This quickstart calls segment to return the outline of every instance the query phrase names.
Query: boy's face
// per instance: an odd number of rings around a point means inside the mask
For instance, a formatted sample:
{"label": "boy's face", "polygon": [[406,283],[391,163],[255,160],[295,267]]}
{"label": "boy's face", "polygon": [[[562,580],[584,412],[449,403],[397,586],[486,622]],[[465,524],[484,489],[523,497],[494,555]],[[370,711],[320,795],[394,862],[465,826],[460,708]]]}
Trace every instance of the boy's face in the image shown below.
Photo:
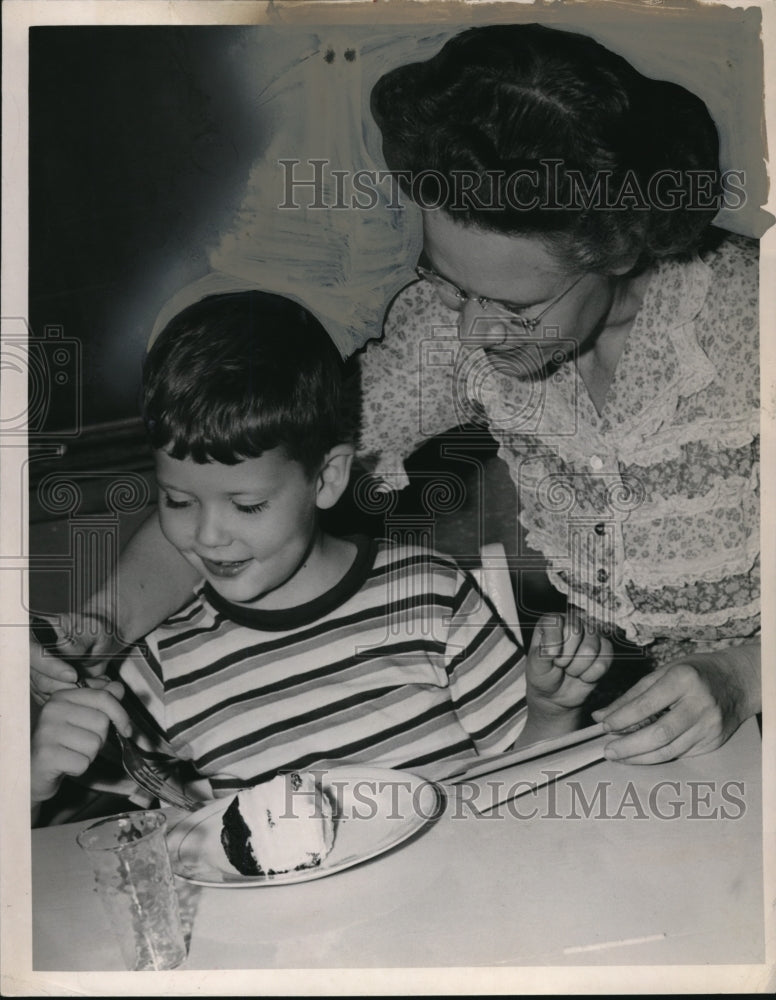
{"label": "boy's face", "polygon": [[301,464],[288,458],[284,448],[277,447],[256,458],[247,458],[235,466],[218,463],[198,464],[190,459],[177,460],[160,450],[155,453],[161,527],[166,537],[198,572],[227,600],[238,603],[254,603],[269,591],[276,591],[292,578],[304,561],[316,529],[318,477],[309,477]]}

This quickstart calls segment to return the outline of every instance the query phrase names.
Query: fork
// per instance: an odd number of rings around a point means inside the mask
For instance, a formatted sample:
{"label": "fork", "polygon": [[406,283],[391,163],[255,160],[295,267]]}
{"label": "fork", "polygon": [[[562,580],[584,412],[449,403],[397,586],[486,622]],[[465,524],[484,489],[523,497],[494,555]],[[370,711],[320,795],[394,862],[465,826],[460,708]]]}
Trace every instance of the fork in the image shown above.
{"label": "fork", "polygon": [[[127,775],[139,786],[169,805],[189,811],[196,811],[203,804],[192,799],[160,774],[152,765],[155,758],[151,753],[143,750],[132,740],[124,736],[113,726],[114,731],[121,750],[122,764]],[[89,687],[83,679],[78,679],[77,686],[85,688]]]}
{"label": "fork", "polygon": [[[202,803],[195,801],[163,777],[153,766],[156,756],[150,752],[142,750],[134,741],[124,736],[111,724],[121,751],[122,764],[126,773],[137,785],[169,805],[189,811],[193,811],[201,807]],[[46,619],[36,616],[31,616],[31,629],[35,639],[44,649],[65,659],[56,649],[59,639],[53,627]],[[83,676],[79,676],[75,683],[77,687],[86,689],[90,688]],[[65,661],[78,670],[80,665],[76,659],[70,658]]]}

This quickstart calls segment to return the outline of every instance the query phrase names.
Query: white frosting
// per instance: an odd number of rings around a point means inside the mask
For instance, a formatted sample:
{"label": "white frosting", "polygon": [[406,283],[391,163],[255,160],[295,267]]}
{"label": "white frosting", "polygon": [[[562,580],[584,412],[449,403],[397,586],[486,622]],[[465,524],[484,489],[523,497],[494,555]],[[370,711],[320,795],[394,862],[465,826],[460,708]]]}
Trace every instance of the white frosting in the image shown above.
{"label": "white frosting", "polygon": [[[295,772],[277,776],[269,781],[242,791],[238,795],[240,813],[251,832],[249,841],[258,863],[264,871],[282,872],[314,864],[316,856],[321,860],[330,852],[334,838],[334,830],[331,802],[316,783],[312,773]],[[298,788],[293,788],[293,780],[298,777],[302,781]]]}

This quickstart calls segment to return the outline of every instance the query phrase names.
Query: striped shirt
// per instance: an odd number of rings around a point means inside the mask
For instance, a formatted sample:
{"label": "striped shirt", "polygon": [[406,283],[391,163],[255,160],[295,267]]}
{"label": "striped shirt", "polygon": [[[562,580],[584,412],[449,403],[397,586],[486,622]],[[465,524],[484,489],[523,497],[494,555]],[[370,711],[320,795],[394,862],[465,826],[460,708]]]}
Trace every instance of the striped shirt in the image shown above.
{"label": "striped shirt", "polygon": [[359,538],[355,562],[336,586],[312,602],[289,609],[268,611],[230,604],[204,583],[191,601],[140,644],[120,667],[127,709],[144,724],[137,738],[143,745],[191,763],[198,774],[209,779],[215,796],[270,777],[281,770],[360,763],[409,769],[447,758],[501,752],[512,745],[526,722],[524,651],[470,575],[449,559],[427,549]]}

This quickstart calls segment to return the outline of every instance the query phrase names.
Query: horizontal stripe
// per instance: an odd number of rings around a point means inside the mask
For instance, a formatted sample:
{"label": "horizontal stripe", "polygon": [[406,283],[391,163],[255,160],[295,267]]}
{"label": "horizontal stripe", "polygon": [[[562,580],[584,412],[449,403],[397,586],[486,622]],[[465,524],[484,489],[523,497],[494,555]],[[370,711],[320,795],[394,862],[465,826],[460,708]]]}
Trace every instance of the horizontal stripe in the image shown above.
{"label": "horizontal stripe", "polygon": [[[287,677],[273,683],[246,690],[241,690],[187,718],[186,725],[194,726],[200,721],[233,705],[263,698],[267,698],[284,692],[288,694],[300,685],[327,678],[337,674],[342,674],[350,667],[363,668],[363,661],[350,659],[338,661],[313,670]],[[391,647],[388,653],[370,655],[371,660],[385,660],[403,654],[419,655],[424,651],[425,643],[405,643],[398,647]],[[181,724],[171,727],[170,731],[171,737],[179,734]]]}
{"label": "horizontal stripe", "polygon": [[237,624],[225,616],[223,600],[217,611],[200,592],[193,604],[149,637],[144,660],[122,666],[120,674],[160,733],[217,785],[256,780],[288,768],[308,767],[322,760],[389,762],[388,766],[477,752],[479,746],[492,753],[513,745],[525,717],[524,653],[471,578],[451,562],[412,547],[381,544],[358,590],[319,620],[282,632]]}
{"label": "horizontal stripe", "polygon": [[[167,678],[167,690],[172,691],[179,686],[193,683],[211,674],[229,667],[251,655],[266,654],[285,654],[289,644],[288,634],[278,638],[274,633],[269,633],[273,637],[256,642],[250,642],[241,649],[207,663],[198,670],[189,670],[186,675],[178,678]],[[301,630],[293,635],[294,643],[319,641],[330,636],[331,631],[348,627],[355,637],[372,622],[390,623],[394,615],[398,619],[400,609],[395,603],[387,606],[368,608],[347,616],[342,616],[331,622],[321,623],[312,628]],[[408,610],[421,608],[431,613],[434,620],[439,619],[438,611],[445,606],[438,599],[438,594],[419,598],[405,608],[404,619]],[[255,630],[245,630],[248,641],[256,635]],[[201,639],[204,635],[204,629],[197,636]]]}

